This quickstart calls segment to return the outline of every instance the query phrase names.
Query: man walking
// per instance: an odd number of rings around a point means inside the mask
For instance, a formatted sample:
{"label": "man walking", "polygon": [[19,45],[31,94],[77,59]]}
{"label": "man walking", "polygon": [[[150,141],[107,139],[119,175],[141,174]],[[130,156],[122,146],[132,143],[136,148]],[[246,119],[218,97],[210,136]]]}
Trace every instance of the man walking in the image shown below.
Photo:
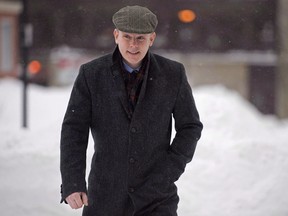
{"label": "man walking", "polygon": [[[81,66],[79,74],[74,84],[62,127],[61,142],[62,200],[66,202],[74,209],[81,208],[84,204],[83,215],[88,216],[176,216],[179,199],[175,183],[184,171],[186,164],[192,160],[196,145],[201,135],[202,127],[190,87],[187,81],[183,65],[155,54],[149,51],[156,37],[155,31],[158,21],[156,15],[146,8],[139,6],[126,6],[113,15],[113,22],[115,26],[114,35],[116,46],[114,52],[94,60]],[[94,140],[94,152],[87,187],[85,178],[86,166],[86,151],[88,143],[90,129]],[[175,121],[176,135],[171,144],[172,116]]]}

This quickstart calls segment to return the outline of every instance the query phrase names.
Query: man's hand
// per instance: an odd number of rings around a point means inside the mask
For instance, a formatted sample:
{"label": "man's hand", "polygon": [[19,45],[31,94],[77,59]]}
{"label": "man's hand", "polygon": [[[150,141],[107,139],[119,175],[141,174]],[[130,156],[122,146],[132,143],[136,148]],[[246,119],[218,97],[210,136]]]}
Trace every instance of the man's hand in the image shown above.
{"label": "man's hand", "polygon": [[66,198],[67,203],[69,204],[72,209],[78,209],[82,207],[83,205],[88,206],[88,198],[86,193],[82,192],[76,192],[74,193],[73,193]]}

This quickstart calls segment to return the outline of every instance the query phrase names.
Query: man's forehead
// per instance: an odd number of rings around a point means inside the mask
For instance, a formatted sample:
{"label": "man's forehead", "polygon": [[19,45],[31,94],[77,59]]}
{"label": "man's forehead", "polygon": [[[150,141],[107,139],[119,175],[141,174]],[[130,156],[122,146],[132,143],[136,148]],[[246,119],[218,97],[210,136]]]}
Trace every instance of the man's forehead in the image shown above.
{"label": "man's forehead", "polygon": [[135,37],[143,36],[141,37],[147,37],[151,35],[151,33],[146,34],[142,34],[132,33],[125,32],[118,30],[122,35],[127,35]]}

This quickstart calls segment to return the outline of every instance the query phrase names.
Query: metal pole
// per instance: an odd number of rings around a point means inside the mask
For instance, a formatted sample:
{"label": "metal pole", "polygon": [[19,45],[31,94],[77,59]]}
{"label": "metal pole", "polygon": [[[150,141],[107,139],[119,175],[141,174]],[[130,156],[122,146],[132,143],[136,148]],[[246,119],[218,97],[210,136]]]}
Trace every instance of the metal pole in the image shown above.
{"label": "metal pole", "polygon": [[278,18],[278,37],[279,35],[278,42],[278,52],[279,50],[277,81],[278,81],[277,86],[277,93],[276,97],[277,103],[277,113],[280,118],[285,119],[283,118],[288,118],[288,97],[287,93],[288,89],[288,16],[287,12],[288,8],[288,1],[286,0],[279,0],[278,3],[278,12],[277,10]]}
{"label": "metal pole", "polygon": [[23,91],[22,106],[23,104],[22,111],[22,127],[26,128],[28,127],[27,118],[27,98],[28,78],[27,74],[28,56],[28,47],[26,43],[26,36],[27,38],[25,27],[26,29],[27,21],[27,2],[26,0],[22,0],[23,11],[22,11],[20,23],[21,23],[21,39],[22,67],[22,75],[23,87]]}

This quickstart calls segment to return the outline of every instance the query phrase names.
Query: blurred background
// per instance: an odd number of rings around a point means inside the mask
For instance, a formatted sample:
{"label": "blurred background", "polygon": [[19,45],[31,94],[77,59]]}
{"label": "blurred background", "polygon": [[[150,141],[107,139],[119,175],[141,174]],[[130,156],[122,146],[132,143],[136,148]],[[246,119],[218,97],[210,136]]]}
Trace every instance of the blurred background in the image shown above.
{"label": "blurred background", "polygon": [[148,0],[121,1],[117,0],[102,1],[82,0],[43,0],[39,1],[27,0],[0,0],[0,77],[9,76],[21,77],[21,64],[26,57],[30,83],[31,82],[47,86],[55,85],[59,86],[71,84],[74,80],[80,64],[98,56],[112,51],[115,46],[112,34],[114,28],[111,17],[118,9],[126,5],[138,4],[148,7],[157,14],[159,21],[157,32],[157,40],[152,50],[184,63],[192,86],[220,83],[227,87],[237,91],[265,114],[275,114],[283,118],[288,117],[288,100],[286,92],[288,92],[287,63],[288,42],[287,23],[288,17],[286,12],[288,1],[284,0],[211,0],[204,1],[198,0],[160,0],[156,1]]}
{"label": "blurred background", "polygon": [[[59,204],[60,199],[59,142],[62,123],[72,86],[81,64],[114,50],[112,15],[123,6],[137,4],[148,7],[157,14],[159,21],[156,41],[152,48],[154,52],[183,63],[193,90],[196,103],[204,129],[192,162],[187,165],[185,172],[177,182],[180,199],[178,215],[186,216],[288,216],[288,150],[287,146],[288,134],[288,0],[126,0],[0,0],[0,194],[4,197],[0,203],[0,216],[44,216],[81,215],[81,211],[71,211],[68,206]],[[87,158],[87,168],[93,153],[93,141],[90,137]]]}
{"label": "blurred background", "polygon": [[288,50],[287,15],[288,1],[284,0],[179,0],[133,0],[114,0],[104,1],[82,0],[43,0],[39,1],[27,0],[0,0],[0,78],[8,76],[21,77],[23,73],[23,63],[27,69],[29,82],[47,86],[57,86],[70,85],[74,80],[80,65],[89,60],[112,51],[115,47],[112,34],[114,27],[110,17],[122,6],[137,4],[148,7],[157,14],[159,21],[157,32],[157,39],[152,51],[182,62],[185,66],[192,86],[198,86],[210,84],[220,84],[238,92],[264,114],[275,114],[282,118],[288,117],[288,81],[287,60]]}

